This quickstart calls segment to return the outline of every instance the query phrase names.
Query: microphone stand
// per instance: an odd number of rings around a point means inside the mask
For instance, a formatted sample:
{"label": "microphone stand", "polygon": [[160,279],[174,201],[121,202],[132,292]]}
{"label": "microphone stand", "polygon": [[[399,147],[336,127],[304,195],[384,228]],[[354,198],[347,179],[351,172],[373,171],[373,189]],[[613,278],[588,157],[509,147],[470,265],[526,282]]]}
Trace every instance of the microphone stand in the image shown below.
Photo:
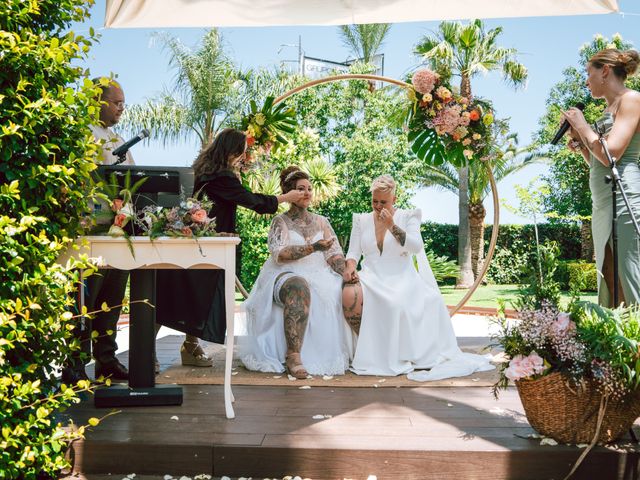
{"label": "microphone stand", "polygon": [[605,176],[605,183],[611,183],[612,199],[612,243],[613,265],[613,278],[614,282],[613,291],[613,304],[615,308],[619,305],[619,279],[618,256],[617,221],[617,191],[619,190],[638,236],[640,239],[640,228],[630,204],[617,168],[616,159],[610,155],[604,135],[604,128],[596,128],[601,146],[610,166],[611,174]]}

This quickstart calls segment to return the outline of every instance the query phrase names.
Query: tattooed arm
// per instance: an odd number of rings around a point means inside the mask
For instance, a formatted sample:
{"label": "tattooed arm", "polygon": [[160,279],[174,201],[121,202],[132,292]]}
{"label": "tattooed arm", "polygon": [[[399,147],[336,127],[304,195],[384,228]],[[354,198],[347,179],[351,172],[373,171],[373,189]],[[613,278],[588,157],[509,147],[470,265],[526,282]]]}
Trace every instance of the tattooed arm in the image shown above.
{"label": "tattooed arm", "polygon": [[330,247],[333,242],[332,240],[320,240],[312,244],[287,246],[281,249],[277,257],[278,262],[294,261],[305,257],[317,251],[325,251]]}
{"label": "tattooed arm", "polygon": [[327,259],[328,265],[337,273],[342,276],[345,270],[346,265],[344,256],[341,254],[337,254]]}
{"label": "tattooed arm", "polygon": [[390,229],[390,231],[393,236],[398,242],[401,246],[404,246],[406,241],[406,232],[396,225],[394,224]]}

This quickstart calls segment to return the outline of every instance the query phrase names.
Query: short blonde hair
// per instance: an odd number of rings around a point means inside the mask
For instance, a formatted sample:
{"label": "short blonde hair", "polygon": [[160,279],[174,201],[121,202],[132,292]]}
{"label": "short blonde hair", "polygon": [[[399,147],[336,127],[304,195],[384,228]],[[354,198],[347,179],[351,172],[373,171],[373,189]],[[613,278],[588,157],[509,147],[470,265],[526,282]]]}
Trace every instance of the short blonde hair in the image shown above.
{"label": "short blonde hair", "polygon": [[371,192],[378,191],[385,193],[390,192],[395,195],[396,189],[396,183],[394,179],[389,175],[381,175],[373,180],[370,190]]}

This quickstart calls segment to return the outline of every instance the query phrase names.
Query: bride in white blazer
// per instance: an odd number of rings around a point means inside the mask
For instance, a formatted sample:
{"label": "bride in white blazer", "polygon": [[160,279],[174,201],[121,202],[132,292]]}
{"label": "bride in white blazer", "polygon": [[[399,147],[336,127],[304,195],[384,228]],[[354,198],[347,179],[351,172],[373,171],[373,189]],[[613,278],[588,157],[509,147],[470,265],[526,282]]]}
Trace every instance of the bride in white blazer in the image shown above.
{"label": "bride in white blazer", "polygon": [[[373,212],[354,215],[345,271],[343,275],[343,309],[348,322],[358,337],[352,369],[355,373],[365,375],[391,375],[410,374],[409,378],[421,381],[468,375],[476,371],[494,369],[486,357],[462,352],[458,347],[449,315],[426,257],[420,232],[421,210],[394,209],[396,182],[387,174],[374,179],[371,187]],[[357,263],[364,256],[360,271],[356,272]]]}

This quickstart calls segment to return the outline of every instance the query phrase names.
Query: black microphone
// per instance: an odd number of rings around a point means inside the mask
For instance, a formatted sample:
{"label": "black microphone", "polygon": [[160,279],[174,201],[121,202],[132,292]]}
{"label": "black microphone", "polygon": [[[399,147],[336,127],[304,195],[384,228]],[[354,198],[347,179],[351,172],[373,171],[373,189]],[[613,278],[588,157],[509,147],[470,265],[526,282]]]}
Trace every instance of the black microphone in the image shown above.
{"label": "black microphone", "polygon": [[[563,137],[570,127],[569,121],[565,120],[562,124],[550,143],[555,146],[562,137]],[[579,102],[574,106],[581,111],[584,111],[585,106],[582,102]]]}
{"label": "black microphone", "polygon": [[112,151],[113,156],[124,156],[129,149],[136,144],[145,138],[149,137],[150,133],[147,129],[143,129],[138,135],[131,139]]}

